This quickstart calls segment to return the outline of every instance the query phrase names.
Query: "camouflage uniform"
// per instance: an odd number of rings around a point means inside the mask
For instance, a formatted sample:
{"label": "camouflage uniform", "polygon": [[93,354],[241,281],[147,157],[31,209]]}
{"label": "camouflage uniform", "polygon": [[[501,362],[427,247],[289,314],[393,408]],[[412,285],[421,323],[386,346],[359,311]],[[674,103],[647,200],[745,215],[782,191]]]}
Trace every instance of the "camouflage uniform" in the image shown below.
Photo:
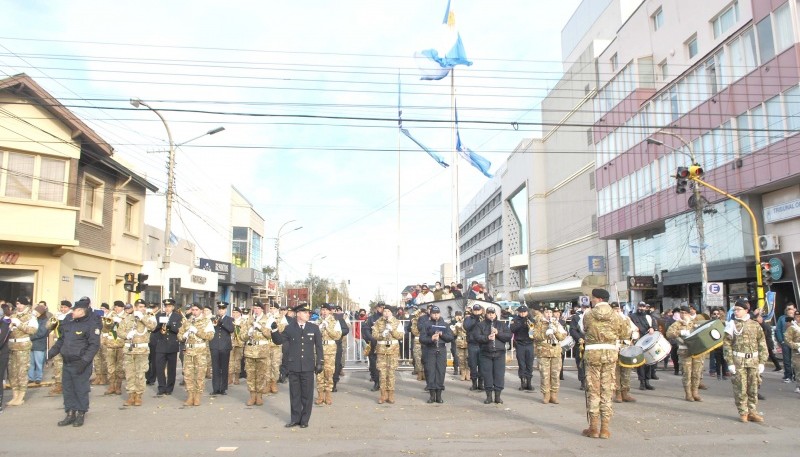
{"label": "camouflage uniform", "polygon": [[749,419],[759,418],[757,410],[759,377],[758,366],[765,364],[768,359],[768,352],[764,334],[760,325],[752,319],[743,320],[733,319],[726,324],[723,346],[724,360],[735,367],[735,374],[731,376],[735,403],[742,421]]}
{"label": "camouflage uniform", "polygon": [[462,365],[460,369],[461,376],[460,379],[464,381],[469,381],[470,371],[468,365],[468,352],[467,333],[463,326],[463,320],[456,323],[453,327],[453,332],[455,336],[455,342],[459,361]]}
{"label": "camouflage uniform", "polygon": [[[613,412],[612,394],[616,384],[616,366],[618,362],[618,353],[617,341],[626,337],[630,331],[629,324],[615,312],[607,302],[600,302],[589,311],[584,314],[583,321],[586,345],[583,359],[585,364],[587,387],[586,392],[590,427],[583,432],[584,436],[599,437],[610,437],[608,428]],[[601,428],[598,433],[598,418],[601,423]]]}
{"label": "camouflage uniform", "polygon": [[242,323],[247,319],[241,316],[238,320],[234,321],[234,332],[232,335],[232,350],[230,354],[229,369],[229,384],[239,385],[241,363],[244,349],[245,335],[242,331]]}
{"label": "camouflage uniform", "polygon": [[415,312],[410,321],[410,332],[414,335],[413,356],[414,370],[416,371],[418,380],[425,380],[424,369],[421,358],[422,356],[422,350],[421,343],[419,338],[420,334],[418,324],[419,317],[425,312],[419,310]]}
{"label": "camouflage uniform", "polygon": [[7,404],[10,406],[19,406],[23,404],[28,382],[28,373],[30,362],[30,356],[32,344],[30,337],[38,330],[38,321],[31,311],[29,307],[24,312],[12,314],[12,319],[18,319],[20,323],[11,325],[12,329],[9,334],[8,344],[10,351],[8,366],[8,378],[10,386],[13,392],[13,399]]}
{"label": "camouflage uniform", "polygon": [[145,374],[148,370],[149,360],[149,344],[150,334],[155,328],[157,324],[155,317],[149,314],[143,314],[141,318],[135,316],[138,311],[133,314],[127,314],[117,328],[118,338],[124,342],[124,348],[120,350],[124,353],[123,367],[126,381],[126,389],[129,395],[128,399],[125,403],[126,406],[141,406],[141,397],[145,388]]}
{"label": "camouflage uniform", "polygon": [[[634,398],[630,396],[630,381],[632,368],[624,367],[617,363],[615,370],[616,383],[615,402],[635,402]],[[639,335],[638,329],[628,316],[620,313],[619,315],[625,320],[630,330],[623,339],[618,340],[620,350],[634,345],[633,340],[638,339]]]}
{"label": "camouflage uniform", "polygon": [[[277,393],[278,391],[277,382],[280,376],[280,370],[282,359],[283,350],[281,346],[274,343],[270,339],[270,343],[267,345],[269,349],[269,356],[268,356],[266,380],[267,384],[267,390],[272,393]],[[285,318],[278,315],[273,316],[278,323],[278,331],[282,333],[288,323],[288,322]]]}
{"label": "camouflage uniform", "polygon": [[695,358],[690,355],[688,348],[684,342],[684,338],[696,328],[695,320],[690,319],[687,321],[677,320],[671,325],[667,331],[666,337],[671,340],[676,340],[678,343],[678,350],[679,362],[683,372],[682,381],[685,393],[685,399],[688,401],[701,401],[699,394],[699,385],[701,380],[704,363],[703,358],[699,357]]}
{"label": "camouflage uniform", "polygon": [[[63,360],[60,354],[59,354],[52,358],[53,378],[54,383],[53,386],[49,392],[49,394],[53,395],[62,394],[62,389],[61,384],[62,378]],[[58,339],[61,335],[60,327],[65,315],[58,315],[54,321],[53,320],[49,321],[47,326],[49,331],[53,334],[54,341]]]}
{"label": "camouflage uniform", "polygon": [[214,326],[208,318],[201,316],[196,318],[184,319],[178,334],[179,338],[185,341],[185,347],[183,363],[183,374],[188,396],[184,406],[199,406],[201,397],[204,387],[207,364],[206,354],[208,350],[208,343],[214,336]]}
{"label": "camouflage uniform", "polygon": [[[800,351],[800,326],[796,318],[789,326],[788,324],[784,336],[784,341],[792,350],[791,356],[792,366],[795,373],[800,373]],[[797,388],[800,388],[800,381],[797,381]]]}
{"label": "camouflage uniform", "polygon": [[104,395],[121,394],[121,387],[122,381],[125,377],[124,362],[124,354],[123,347],[125,344],[125,334],[128,332],[122,333],[119,328],[122,322],[133,315],[123,312],[119,314],[111,312],[107,317],[112,321],[108,324],[108,319],[104,319],[103,328],[101,331],[101,347],[97,354],[105,361],[105,369],[102,373],[98,367],[97,373],[97,377],[102,378],[96,383],[100,384],[107,382],[109,386]]}
{"label": "camouflage uniform", "polygon": [[[107,338],[111,337],[110,332],[111,326],[107,324],[104,319],[101,329],[101,339],[100,337],[101,344],[99,349],[95,355],[93,361],[94,377],[91,383],[93,385],[104,385],[108,383],[112,386],[114,385],[108,382],[107,375],[107,368],[106,355],[108,351],[105,342],[108,341]],[[112,315],[110,312],[108,316]]]}
{"label": "camouflage uniform", "polygon": [[[567,334],[564,328],[554,318],[552,322],[547,320],[543,315],[539,314],[535,319],[533,337],[540,376],[540,389],[543,396],[543,403],[559,404],[557,396],[560,383],[559,379],[562,366],[560,341],[566,338]],[[552,335],[547,335],[548,330],[553,330]]]}
{"label": "camouflage uniform", "polygon": [[270,326],[272,322],[265,313],[258,316],[253,314],[243,324],[241,330],[246,339],[244,350],[246,377],[250,397],[246,404],[250,407],[254,404],[259,406],[263,404],[262,394],[266,392],[267,384],[268,359],[270,354],[269,345],[272,339]]}
{"label": "camouflage uniform", "polygon": [[377,320],[373,326],[373,335],[378,342],[375,349],[377,356],[377,367],[379,371],[380,381],[380,398],[378,402],[382,404],[385,400],[392,404],[394,403],[395,377],[400,355],[399,348],[399,342],[404,336],[403,324],[392,315],[388,320],[382,318]]}
{"label": "camouflage uniform", "polygon": [[[341,338],[342,334],[341,324],[331,313],[325,318],[320,320],[319,325],[322,339],[323,349],[323,371],[316,376],[317,387],[318,393],[317,404],[321,404],[323,401],[327,404],[332,404],[332,399],[331,394],[333,386],[333,376],[335,369],[336,343]],[[375,337],[375,333],[373,329],[373,337]]]}

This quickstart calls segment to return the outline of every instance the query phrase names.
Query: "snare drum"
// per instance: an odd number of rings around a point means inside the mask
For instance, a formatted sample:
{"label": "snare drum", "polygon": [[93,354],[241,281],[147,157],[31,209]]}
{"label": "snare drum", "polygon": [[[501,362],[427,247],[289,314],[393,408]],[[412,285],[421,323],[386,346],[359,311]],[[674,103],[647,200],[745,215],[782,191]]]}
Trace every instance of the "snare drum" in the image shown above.
{"label": "snare drum", "polygon": [[635,343],[639,347],[643,350],[645,359],[647,365],[653,365],[664,360],[665,358],[669,356],[671,349],[671,343],[659,332],[653,332],[655,333],[645,335]]}
{"label": "snare drum", "polygon": [[706,322],[692,331],[684,340],[690,355],[695,358],[701,357],[719,347],[723,344],[724,328],[724,323],[717,319]]}
{"label": "snare drum", "polygon": [[637,346],[628,346],[620,349],[619,353],[618,362],[621,367],[628,368],[637,368],[645,363],[645,359],[643,349]]}
{"label": "snare drum", "polygon": [[568,335],[565,339],[560,342],[560,347],[561,345],[562,350],[567,351],[571,350],[575,346],[575,342],[572,336]]}

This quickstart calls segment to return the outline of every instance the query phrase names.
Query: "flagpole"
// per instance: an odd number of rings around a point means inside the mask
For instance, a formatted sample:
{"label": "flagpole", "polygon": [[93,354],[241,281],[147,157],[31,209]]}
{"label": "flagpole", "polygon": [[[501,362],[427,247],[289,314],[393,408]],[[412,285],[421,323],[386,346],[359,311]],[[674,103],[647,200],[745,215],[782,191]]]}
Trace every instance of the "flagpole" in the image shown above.
{"label": "flagpole", "polygon": [[453,266],[453,274],[456,283],[460,283],[460,261],[459,242],[460,238],[459,231],[458,209],[459,197],[458,166],[458,160],[456,148],[455,104],[455,94],[454,79],[455,67],[450,71],[451,79],[451,145],[453,169],[451,176],[451,186],[453,194],[451,201],[452,209],[452,215],[451,226],[453,230],[453,242],[454,244],[452,254],[454,259]]}
{"label": "flagpole", "polygon": [[[397,205],[396,250],[396,278],[395,289],[396,293],[400,293],[400,287],[399,276],[401,252],[401,182],[401,132],[398,128],[397,163]],[[401,125],[400,78],[400,70],[398,67],[398,126]],[[398,305],[401,305],[402,296],[398,300]]]}

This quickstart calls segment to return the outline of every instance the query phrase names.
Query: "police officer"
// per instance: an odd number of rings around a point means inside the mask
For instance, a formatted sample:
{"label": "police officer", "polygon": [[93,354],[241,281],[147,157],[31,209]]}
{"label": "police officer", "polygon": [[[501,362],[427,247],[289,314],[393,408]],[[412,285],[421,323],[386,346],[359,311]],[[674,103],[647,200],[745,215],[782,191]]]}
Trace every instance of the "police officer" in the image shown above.
{"label": "police officer", "polygon": [[464,321],[464,328],[467,332],[468,354],[468,362],[472,384],[470,390],[474,391],[483,390],[483,379],[481,376],[478,361],[480,349],[479,343],[473,340],[470,334],[474,328],[483,318],[483,309],[480,305],[476,304],[472,308],[472,314],[466,317]]}
{"label": "police officer", "polygon": [[441,316],[440,308],[434,305],[429,307],[430,317],[420,322],[420,340],[422,345],[426,384],[430,397],[427,402],[443,403],[442,394],[444,387],[444,379],[446,368],[447,351],[446,343],[450,343],[454,340],[454,336],[450,328]]}
{"label": "police officer", "polygon": [[170,298],[163,300],[164,312],[157,314],[156,318],[157,322],[157,326],[154,332],[160,335],[156,344],[156,373],[158,384],[158,396],[171,395],[174,389],[176,374],[178,354],[179,350],[178,335],[183,319],[180,313],[174,312],[175,308],[175,301]]}
{"label": "police officer", "polygon": [[212,375],[212,394],[225,395],[228,387],[228,378],[230,358],[230,353],[232,349],[232,340],[231,336],[234,331],[234,324],[232,318],[226,315],[228,303],[224,302],[217,303],[217,315],[211,320],[214,327],[214,336],[209,343],[211,355]]}
{"label": "police officer", "polygon": [[524,390],[529,391],[533,390],[531,384],[533,364],[533,341],[530,335],[531,326],[533,322],[529,315],[529,311],[526,305],[521,305],[517,310],[517,315],[512,321],[510,327],[510,331],[513,335],[516,346],[516,356],[518,363],[518,373],[521,384],[519,390]]}
{"label": "police officer", "polygon": [[372,334],[372,327],[376,321],[382,318],[385,302],[380,301],[375,304],[375,312],[369,316],[362,326],[362,337],[370,344],[373,349],[368,356],[369,364],[370,377],[374,384],[371,390],[374,392],[380,390],[380,380],[377,365],[377,355],[374,350],[377,341]]}
{"label": "police officer", "polygon": [[309,308],[303,303],[294,308],[296,318],[289,320],[283,331],[279,331],[278,322],[273,321],[270,326],[272,333],[272,340],[278,344],[288,346],[285,360],[290,388],[290,399],[291,419],[284,427],[294,427],[307,428],[313,405],[314,375],[323,372],[323,351],[322,336],[317,325],[309,322]]}
{"label": "police officer", "polygon": [[100,347],[100,331],[96,321],[91,317],[89,309],[90,303],[88,299],[82,298],[73,305],[72,319],[63,321],[61,334],[48,353],[48,360],[61,353],[63,361],[62,383],[64,407],[67,415],[63,420],[58,422],[59,426],[72,425],[76,427],[82,426],[89,407],[90,377],[92,372],[91,366],[94,358]]}

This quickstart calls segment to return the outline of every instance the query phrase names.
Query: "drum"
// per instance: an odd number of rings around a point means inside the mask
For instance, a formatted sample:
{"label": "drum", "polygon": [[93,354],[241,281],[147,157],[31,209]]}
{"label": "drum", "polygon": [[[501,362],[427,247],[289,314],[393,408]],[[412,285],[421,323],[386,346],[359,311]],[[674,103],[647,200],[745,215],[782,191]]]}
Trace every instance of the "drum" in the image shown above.
{"label": "drum", "polygon": [[706,322],[691,332],[690,335],[684,338],[684,342],[688,349],[690,355],[695,358],[703,356],[717,348],[723,344],[724,328],[724,323],[717,319]]}
{"label": "drum", "polygon": [[653,332],[655,333],[645,335],[635,343],[639,347],[643,350],[645,359],[647,365],[653,365],[664,360],[665,358],[669,356],[671,349],[671,343],[659,332]]}
{"label": "drum", "polygon": [[618,362],[621,367],[628,368],[637,368],[645,363],[645,359],[643,349],[637,346],[629,346],[621,349],[619,353]]}
{"label": "drum", "polygon": [[575,342],[572,336],[568,335],[565,339],[560,342],[560,347],[561,345],[562,350],[567,351],[571,350],[575,346]]}

